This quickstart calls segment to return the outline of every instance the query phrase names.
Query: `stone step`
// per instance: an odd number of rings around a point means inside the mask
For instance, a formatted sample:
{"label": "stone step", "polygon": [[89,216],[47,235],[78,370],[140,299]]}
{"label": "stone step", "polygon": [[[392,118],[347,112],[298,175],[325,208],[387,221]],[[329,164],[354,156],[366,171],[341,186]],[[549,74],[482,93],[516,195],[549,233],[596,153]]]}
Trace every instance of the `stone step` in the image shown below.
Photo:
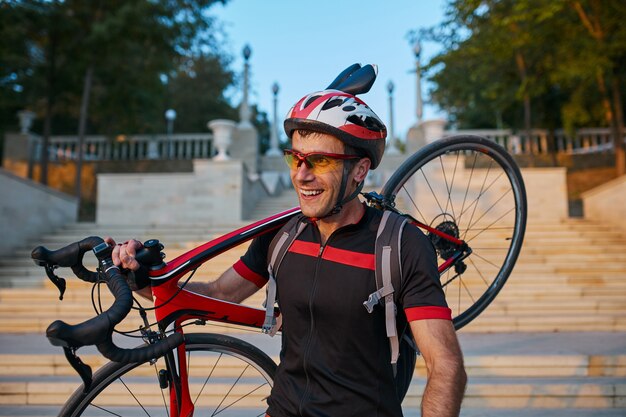
{"label": "stone step", "polygon": [[[463,402],[463,408],[530,408],[534,409],[555,408],[621,408],[626,410],[626,384],[623,378],[610,378],[569,377],[565,380],[558,378],[508,378],[470,377]],[[52,405],[62,405],[79,384],[64,378],[45,378],[36,382],[0,382],[0,391],[3,404]],[[425,379],[418,377],[413,380],[403,404],[407,407],[419,407],[425,386]],[[229,386],[217,383],[202,391],[207,393],[201,400],[208,404],[216,405],[222,394],[228,392]],[[113,391],[107,399],[113,404],[130,406],[134,405],[134,401],[121,386],[119,391]],[[126,378],[125,385],[133,386],[134,390],[148,393],[155,388],[156,381],[149,382],[144,379]],[[158,406],[162,403],[161,391],[157,389],[151,402],[147,396],[142,397],[143,405]],[[191,380],[192,391],[198,392],[204,382]],[[257,385],[252,383],[241,387],[242,392],[249,392]],[[263,398],[249,398],[257,402]]]}
{"label": "stone step", "polygon": [[[561,377],[626,377],[626,352],[622,355],[585,355],[581,354],[547,355],[466,355],[464,359],[466,370],[470,378],[475,377],[544,377],[548,378]],[[0,354],[0,378],[15,376],[72,376],[76,375],[59,348],[59,354],[40,354],[36,355],[22,354]],[[228,368],[216,368],[214,376],[219,377],[236,373],[244,368],[242,362],[226,359],[222,362]],[[106,359],[98,354],[88,354],[84,355],[79,352],[81,359],[95,370],[107,363]],[[420,358],[416,363],[415,376],[426,377],[425,362]],[[204,363],[194,362],[195,366],[210,370],[214,362],[207,361]],[[274,361],[278,363],[278,356],[273,356]]]}

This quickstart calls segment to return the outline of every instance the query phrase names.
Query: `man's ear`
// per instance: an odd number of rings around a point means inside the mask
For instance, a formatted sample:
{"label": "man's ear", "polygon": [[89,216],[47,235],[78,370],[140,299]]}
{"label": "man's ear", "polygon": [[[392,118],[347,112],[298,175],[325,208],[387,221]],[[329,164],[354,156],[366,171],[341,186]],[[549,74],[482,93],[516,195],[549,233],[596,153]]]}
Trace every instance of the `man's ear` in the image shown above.
{"label": "man's ear", "polygon": [[355,165],[353,169],[354,177],[354,181],[358,183],[364,181],[371,166],[371,162],[369,158],[361,158]]}

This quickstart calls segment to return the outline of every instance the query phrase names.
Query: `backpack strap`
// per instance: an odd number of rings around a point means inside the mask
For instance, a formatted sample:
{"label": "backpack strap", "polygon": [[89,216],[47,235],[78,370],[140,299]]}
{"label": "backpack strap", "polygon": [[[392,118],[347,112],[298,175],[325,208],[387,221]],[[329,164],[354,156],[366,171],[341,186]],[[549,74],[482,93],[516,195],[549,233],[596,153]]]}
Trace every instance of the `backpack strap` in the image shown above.
{"label": "backpack strap", "polygon": [[261,330],[273,337],[280,327],[280,323],[276,319],[274,312],[274,307],[276,300],[276,291],[277,287],[275,278],[281,263],[289,248],[296,239],[306,227],[307,223],[302,215],[294,217],[288,221],[274,238],[269,246],[268,255],[268,269],[269,277],[266,290],[266,299],[264,303],[266,310],[264,323]]}
{"label": "backpack strap", "polygon": [[377,290],[369,296],[367,301],[363,303],[368,312],[372,313],[375,306],[384,300],[386,332],[390,342],[391,360],[395,376],[399,352],[399,343],[398,330],[396,324],[396,302],[398,298],[398,293],[402,285],[401,250],[401,243],[402,231],[407,221],[404,217],[390,211],[384,211],[377,233],[375,245],[375,273]]}

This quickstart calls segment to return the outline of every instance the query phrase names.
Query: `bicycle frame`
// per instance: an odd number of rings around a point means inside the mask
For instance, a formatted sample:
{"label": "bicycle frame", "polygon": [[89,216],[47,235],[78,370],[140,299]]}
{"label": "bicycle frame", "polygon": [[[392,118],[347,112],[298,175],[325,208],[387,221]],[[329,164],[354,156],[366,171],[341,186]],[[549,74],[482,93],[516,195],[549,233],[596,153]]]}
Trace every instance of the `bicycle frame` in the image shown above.
{"label": "bicycle frame", "polygon": [[[183,333],[182,323],[191,320],[207,320],[252,327],[260,329],[264,322],[265,310],[233,303],[194,293],[178,286],[180,279],[187,273],[194,270],[216,256],[260,235],[280,228],[291,218],[301,213],[299,208],[293,208],[229,233],[206,243],[183,254],[158,269],[150,271],[156,316],[160,330],[164,332],[173,331]],[[166,358],[170,372],[176,371],[176,375],[171,375],[170,394],[170,417],[192,416],[194,408],[187,381],[187,366],[184,344]],[[464,241],[418,221],[407,215],[411,224],[450,242],[459,248],[452,256],[444,261],[438,268],[440,274],[444,273],[472,252]]]}

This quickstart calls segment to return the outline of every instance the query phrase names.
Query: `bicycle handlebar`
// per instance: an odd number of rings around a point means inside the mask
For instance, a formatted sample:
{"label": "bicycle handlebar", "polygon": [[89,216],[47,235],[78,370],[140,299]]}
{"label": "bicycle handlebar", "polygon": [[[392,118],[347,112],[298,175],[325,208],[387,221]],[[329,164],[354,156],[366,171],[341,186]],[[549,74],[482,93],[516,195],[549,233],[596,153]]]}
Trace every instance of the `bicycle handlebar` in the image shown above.
{"label": "bicycle handlebar", "polygon": [[[108,287],[115,299],[110,308],[99,315],[79,324],[71,325],[59,320],[52,323],[45,332],[52,345],[75,349],[88,345],[95,345],[102,355],[113,361],[127,363],[144,361],[156,358],[180,345],[184,341],[181,333],[175,333],[153,344],[138,348],[130,349],[121,348],[115,345],[112,340],[112,334],[115,327],[127,316],[131,309],[133,301],[132,292],[125,278],[119,268],[113,264],[111,257],[112,249],[102,238],[93,236],[71,244],[55,251],[51,251],[41,246],[34,249],[31,255],[37,265],[49,268],[59,266],[70,267],[76,276],[86,282],[97,282],[101,274],[86,269],[82,263],[83,257],[87,251],[92,250],[96,256]],[[138,260],[150,257],[148,248],[137,255]]]}

